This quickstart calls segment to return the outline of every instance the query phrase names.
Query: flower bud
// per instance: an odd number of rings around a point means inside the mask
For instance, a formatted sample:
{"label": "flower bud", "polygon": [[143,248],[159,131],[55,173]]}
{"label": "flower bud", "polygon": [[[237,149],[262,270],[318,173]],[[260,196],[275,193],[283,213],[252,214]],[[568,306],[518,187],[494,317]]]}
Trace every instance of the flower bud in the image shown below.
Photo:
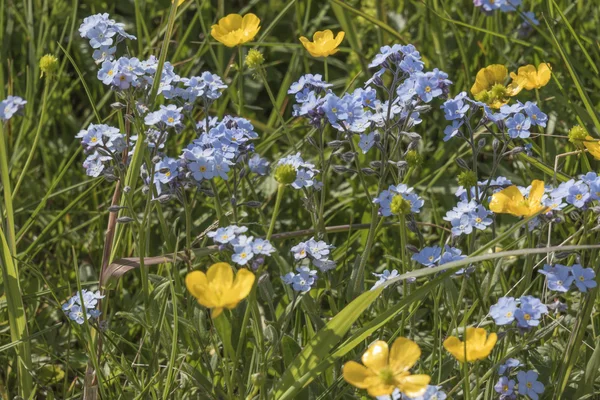
{"label": "flower bud", "polygon": [[576,125],[570,130],[568,134],[569,140],[571,143],[578,144],[583,141],[587,138],[588,134],[587,130],[583,127],[579,125]]}
{"label": "flower bud", "polygon": [[275,171],[274,177],[277,182],[281,184],[292,184],[296,179],[297,170],[291,165],[287,164],[284,164],[277,167]]}
{"label": "flower bud", "polygon": [[476,177],[474,172],[470,170],[465,170],[460,173],[457,178],[458,184],[466,188],[470,188],[476,186],[477,184],[477,177]]}
{"label": "flower bud", "polygon": [[263,54],[259,51],[255,49],[250,49],[245,59],[245,65],[250,69],[255,69],[263,64],[265,60]]}
{"label": "flower bud", "polygon": [[48,54],[43,56],[40,60],[39,66],[41,73],[41,78],[46,74],[47,79],[52,79],[56,73],[59,67],[59,63],[57,57],[53,56],[55,55]]}
{"label": "flower bud", "polygon": [[409,151],[408,151],[405,157],[405,158],[407,162],[410,167],[416,167],[422,164],[423,160],[423,157],[415,150],[411,150]]}

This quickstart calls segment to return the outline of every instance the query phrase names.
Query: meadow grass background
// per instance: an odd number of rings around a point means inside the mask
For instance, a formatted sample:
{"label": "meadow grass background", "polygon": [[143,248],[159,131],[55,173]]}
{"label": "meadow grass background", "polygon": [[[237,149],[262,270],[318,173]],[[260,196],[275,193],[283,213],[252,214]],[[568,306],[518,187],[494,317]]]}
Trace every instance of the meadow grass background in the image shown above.
{"label": "meadow grass background", "polygon": [[[391,339],[402,332],[416,340],[423,348],[422,368],[448,390],[457,387],[451,398],[463,398],[459,372],[453,359],[443,354],[441,343],[449,327],[480,321],[494,301],[519,280],[523,257],[500,258],[478,264],[481,288],[497,287],[494,292],[480,292],[477,283],[467,285],[460,297],[461,282],[429,277],[406,299],[392,288],[376,299],[364,298],[341,316],[350,325],[318,332],[352,300],[347,294],[348,281],[366,240],[366,230],[346,229],[330,234],[339,267],[299,305],[292,303],[279,282],[280,268],[293,269],[289,248],[303,238],[281,235],[274,243],[281,253],[257,291],[260,309],[253,310],[247,326],[242,326],[246,302],[231,314],[231,344],[221,343],[207,313],[187,294],[183,280],[188,267],[183,263],[162,264],[126,274],[111,289],[101,365],[99,394],[108,399],[272,398],[268,391],[276,386],[291,399],[360,398],[360,394],[341,379],[341,364],[360,355],[375,338]],[[24,304],[27,334],[18,341],[11,337],[6,292],[17,284],[3,275],[0,290],[0,399],[22,394],[24,384],[33,398],[81,398],[89,359],[89,331],[69,322],[59,306],[81,286],[96,287],[114,183],[88,178],[81,167],[84,156],[75,134],[97,120],[123,127],[123,115],[109,106],[118,99],[96,77],[97,69],[87,43],[76,31],[84,16],[107,12],[139,40],[127,42],[129,53],[141,59],[160,52],[170,1],[118,0],[112,1],[0,0],[0,100],[13,93],[28,100],[24,115],[5,127],[7,162],[12,189],[12,210],[4,200],[1,208],[4,234],[9,220],[14,218],[15,246],[3,245],[3,263],[14,263],[19,269],[20,296]],[[286,94],[289,85],[304,73],[324,73],[323,61],[311,58],[297,39],[323,29],[344,30],[347,36],[339,53],[329,59],[329,77],[337,93],[358,87],[370,76],[367,65],[383,44],[412,43],[421,53],[428,69],[436,67],[450,74],[452,96],[471,87],[478,69],[497,62],[515,71],[521,65],[548,62],[553,66],[553,81],[541,91],[526,94],[551,118],[545,136],[535,141],[534,160],[518,154],[500,165],[499,173],[523,185],[536,178],[552,181],[555,156],[575,149],[564,137],[574,124],[584,124],[594,138],[600,137],[599,6],[597,1],[565,0],[524,1],[523,9],[533,11],[541,23],[525,36],[518,33],[523,19],[517,12],[486,15],[469,0],[300,0],[220,1],[188,0],[179,8],[168,57],[182,77],[209,70],[231,83],[238,71],[230,65],[237,55],[208,36],[211,24],[228,13],[254,12],[263,22],[257,40],[248,45],[264,52],[268,87],[250,72],[245,73],[245,117],[251,120],[259,134],[258,153],[272,161],[291,151],[277,114],[282,113],[297,147],[310,156],[310,126],[291,117],[292,96]],[[526,337],[514,350],[539,371],[546,388],[543,398],[600,398],[600,335],[597,288],[585,297],[568,297],[571,313]],[[417,129],[423,138],[419,151],[425,160],[409,180],[426,200],[426,211],[419,220],[445,226],[442,215],[455,204],[457,157],[469,154],[460,141],[442,142],[445,119],[436,105]],[[325,213],[326,226],[368,223],[371,210],[356,178],[333,173]],[[146,239],[149,255],[161,255],[186,247],[184,215],[179,203],[172,202],[155,209]],[[397,266],[399,231],[391,227],[380,232],[367,266],[366,289],[374,283],[370,273]],[[287,193],[278,220],[276,234],[311,228],[300,197]],[[216,222],[212,199],[194,196],[191,232],[196,249],[208,244],[202,234]],[[44,95],[45,78],[40,78],[38,59],[49,52],[59,58],[61,68]],[[270,217],[277,184],[269,177],[254,189],[263,214]],[[481,363],[479,396],[493,399],[494,362]],[[18,352],[26,342],[31,353],[30,383],[17,381]],[[116,257],[136,256],[136,233],[127,226],[116,249]],[[560,158],[559,180],[583,172],[581,156]],[[215,115],[236,114],[235,92],[227,90],[211,111]],[[575,223],[569,221],[556,227],[552,243],[557,245],[575,233]],[[504,250],[522,249],[525,237],[512,234],[496,245]],[[189,133],[171,138],[167,147],[175,155],[192,139]],[[490,140],[480,156],[481,177],[489,173]],[[598,244],[597,233],[588,233],[564,244]],[[262,232],[258,210],[246,209],[252,230]],[[229,369],[235,377],[239,391],[230,394],[223,384]],[[598,251],[582,252],[586,265],[598,269]],[[237,364],[221,355],[225,344],[236,348]],[[442,230],[423,228],[427,241],[447,234]],[[212,256],[197,256],[193,266],[208,267]],[[410,319],[408,327],[398,327],[398,317],[406,312]],[[302,391],[292,385],[302,377],[308,386]],[[463,303],[475,304],[466,315]],[[155,216],[164,214],[164,226]]]}

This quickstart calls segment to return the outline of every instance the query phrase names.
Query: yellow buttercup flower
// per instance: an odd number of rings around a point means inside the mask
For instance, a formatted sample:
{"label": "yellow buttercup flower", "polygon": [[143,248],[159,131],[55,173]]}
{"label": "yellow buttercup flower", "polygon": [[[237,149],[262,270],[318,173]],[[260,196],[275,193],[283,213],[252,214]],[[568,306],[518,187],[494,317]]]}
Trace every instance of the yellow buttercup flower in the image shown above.
{"label": "yellow buttercup flower", "polygon": [[330,55],[334,54],[338,51],[338,47],[344,38],[346,32],[341,31],[334,37],[332,30],[326,30],[324,31],[317,31],[313,36],[313,40],[312,42],[304,36],[300,37],[299,39],[308,52],[314,57],[327,57]]}
{"label": "yellow buttercup flower", "polygon": [[519,68],[517,74],[511,72],[510,76],[517,85],[527,90],[539,89],[547,84],[551,77],[551,68],[550,64],[544,63],[539,64],[537,70],[534,65],[527,65]]}
{"label": "yellow buttercup flower", "polygon": [[240,269],[234,279],[233,269],[229,264],[221,262],[212,265],[208,270],[206,274],[199,271],[194,271],[188,274],[185,281],[187,289],[197,300],[199,304],[212,309],[211,317],[215,318],[219,316],[224,308],[231,309],[235,308],[240,301],[247,297],[250,292],[255,280],[255,275],[247,269]]}
{"label": "yellow buttercup flower", "polygon": [[494,64],[481,69],[477,74],[475,82],[471,88],[471,92],[474,96],[476,100],[484,102],[493,108],[498,108],[507,103],[510,97],[516,96],[523,88],[513,83],[507,86],[505,85],[508,75],[508,70],[504,65]]}
{"label": "yellow buttercup flower", "polygon": [[587,136],[585,140],[582,142],[585,147],[588,151],[595,159],[600,160],[600,143],[599,141],[595,141],[591,136]]}
{"label": "yellow buttercup flower", "polygon": [[467,362],[483,359],[489,356],[497,341],[497,337],[496,333],[492,333],[488,336],[484,328],[466,327],[466,340],[463,342],[455,336],[451,336],[446,339],[443,344],[446,350],[452,354],[459,362],[465,362],[465,354]]}
{"label": "yellow buttercup flower", "polygon": [[492,198],[489,205],[492,212],[497,213],[506,213],[522,217],[527,217],[537,213],[545,208],[541,203],[541,199],[544,193],[544,182],[540,180],[533,180],[528,196],[526,199],[515,184],[492,195]]}
{"label": "yellow buttercup flower", "polygon": [[[179,6],[184,2],[186,1],[184,0],[178,0],[178,2],[177,6]],[[174,1],[176,0],[172,0],[172,3],[176,2]]]}
{"label": "yellow buttercup flower", "polygon": [[211,30],[211,36],[218,41],[229,47],[234,47],[253,40],[260,29],[260,19],[254,14],[250,13],[243,16],[236,14],[230,14],[220,19],[217,25],[212,25]]}
{"label": "yellow buttercup flower", "polygon": [[403,337],[400,337],[394,341],[390,352],[386,341],[375,341],[362,356],[362,365],[351,360],[345,364],[343,370],[343,376],[346,381],[357,388],[366,389],[371,396],[389,395],[397,388],[408,397],[417,397],[424,393],[431,379],[427,374],[411,375],[409,370],[417,361],[421,354],[421,350],[415,342]]}

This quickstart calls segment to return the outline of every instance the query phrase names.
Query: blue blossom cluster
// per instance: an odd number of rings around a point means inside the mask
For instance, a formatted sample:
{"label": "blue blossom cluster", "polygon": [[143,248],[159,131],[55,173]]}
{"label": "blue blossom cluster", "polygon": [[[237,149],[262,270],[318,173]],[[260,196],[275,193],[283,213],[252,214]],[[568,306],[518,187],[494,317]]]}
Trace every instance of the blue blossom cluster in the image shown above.
{"label": "blue blossom cluster", "polygon": [[0,120],[3,122],[9,121],[12,117],[23,109],[27,102],[27,101],[17,96],[8,96],[6,99],[0,102]]}
{"label": "blue blossom cluster", "polygon": [[560,205],[563,201],[579,209],[587,209],[589,205],[592,201],[600,200],[600,177],[594,172],[590,172],[584,175],[580,175],[578,180],[572,179],[566,182],[561,183],[558,187],[550,192],[548,198],[549,204],[555,204]]}
{"label": "blue blossom cluster", "polygon": [[378,400],[447,400],[447,395],[442,391],[440,386],[428,385],[425,391],[421,396],[415,397],[409,397],[401,393],[399,389],[395,388],[391,395],[384,395],[375,397]]}
{"label": "blue blossom cluster", "polygon": [[319,190],[323,184],[315,179],[315,175],[320,172],[315,167],[315,165],[304,161],[299,152],[298,153],[282,157],[277,163],[277,167],[288,165],[292,167],[296,172],[295,180],[290,185],[295,189],[300,189],[314,187]]}
{"label": "blue blossom cluster", "polygon": [[317,279],[317,270],[312,270],[306,266],[299,266],[295,268],[298,273],[290,272],[282,276],[281,278],[284,283],[291,286],[294,291],[305,293],[310,291]]}
{"label": "blue blossom cluster", "polygon": [[198,183],[218,177],[228,181],[228,173],[233,165],[241,161],[244,156],[254,151],[254,146],[250,140],[256,139],[258,135],[249,121],[243,118],[226,116],[215,126],[209,129],[208,133],[204,132],[184,149],[181,157],[184,161],[186,167],[194,181]]}
{"label": "blue blossom cluster", "polygon": [[548,307],[542,303],[539,299],[529,295],[525,295],[516,300],[512,297],[501,297],[496,304],[490,307],[490,314],[497,325],[505,325],[512,324],[516,319],[518,328],[525,329],[529,329],[538,326],[543,315],[548,314]]}
{"label": "blue blossom cluster", "polygon": [[512,12],[516,11],[516,8],[521,5],[522,0],[473,0],[475,7],[482,7],[486,11],[492,11],[499,10],[503,12]]}
{"label": "blue blossom cluster", "polygon": [[259,175],[264,176],[269,173],[269,167],[270,163],[264,158],[259,155],[260,154],[255,153],[252,157],[248,159],[248,166],[251,172]]}
{"label": "blue blossom cluster", "polygon": [[[322,272],[325,272],[335,268],[336,264],[333,260],[330,260],[330,251],[335,247],[320,240],[311,239],[299,243],[290,249],[296,261],[301,262],[307,260],[315,266]],[[318,271],[312,270],[306,265],[301,265],[296,268],[297,273],[289,272],[281,277],[283,282],[288,285],[292,286],[294,291],[303,292],[308,292],[316,282]]]}
{"label": "blue blossom cluster", "polygon": [[[412,260],[413,260],[427,267],[436,267],[448,263],[461,260],[467,257],[463,255],[460,249],[446,245],[442,248],[436,245],[431,247],[424,247],[420,252],[416,253],[412,256]],[[465,273],[465,271],[470,272],[470,269],[461,268],[454,274],[461,275]]]}
{"label": "blue blossom cluster", "polygon": [[379,213],[383,216],[387,217],[393,215],[398,215],[401,213],[407,213],[408,210],[412,213],[419,213],[424,204],[424,200],[419,196],[413,192],[413,188],[409,187],[405,184],[401,184],[397,185],[390,185],[388,189],[381,192],[372,202],[380,205]]}
{"label": "blue blossom cluster", "polygon": [[484,103],[472,100],[468,97],[466,92],[462,92],[455,97],[446,101],[441,107],[444,112],[446,120],[452,123],[444,129],[444,136],[443,140],[447,141],[454,137],[464,135],[461,131],[463,125],[468,124],[472,114],[470,111],[479,108],[483,108],[484,114],[484,119],[493,122],[501,129],[506,130],[507,135],[512,139],[520,138],[525,139],[531,135],[530,131],[532,127],[537,126],[545,127],[548,120],[547,115],[540,110],[534,102],[528,101],[524,104],[519,101],[511,105],[503,105],[498,112],[494,112]]}
{"label": "blue blossom cluster", "polygon": [[330,251],[335,247],[321,240],[315,240],[314,238],[310,238],[309,240],[299,243],[290,249],[296,261],[308,260],[322,272],[325,272],[335,268],[336,264],[334,261],[329,259],[330,255]]}
{"label": "blue blossom cluster", "polygon": [[451,231],[454,236],[459,236],[465,234],[471,234],[474,229],[484,230],[494,222],[489,216],[494,214],[475,200],[462,200],[451,210],[447,212],[443,219],[450,222],[452,226]]}
{"label": "blue blossom cluster", "polygon": [[[448,87],[452,82],[448,80],[448,75],[437,69],[423,73],[424,64],[418,51],[411,45],[382,46],[369,67],[379,67],[378,71],[366,83],[365,88],[358,88],[354,92],[344,94],[341,98],[328,89],[331,85],[323,82],[321,76],[309,74],[301,77],[298,81],[292,84],[287,93],[295,95],[296,100],[293,115],[307,117],[312,125],[322,127],[325,121],[338,131],[361,134],[361,148],[365,153],[374,145],[374,136],[362,135],[367,129],[384,126],[388,120],[410,120],[409,127],[420,123],[419,114],[423,109],[422,105],[431,102],[434,98],[448,95]],[[384,87],[382,76],[389,70],[394,76],[395,97],[384,102],[378,100],[376,90],[370,86]]]}
{"label": "blue blossom cluster", "polygon": [[518,371],[517,376],[518,385],[509,375],[522,365],[518,359],[510,358],[498,368],[500,377],[493,389],[500,395],[499,399],[504,400],[513,400],[517,398],[517,394],[525,395],[534,400],[539,400],[539,395],[543,393],[545,388],[543,384],[538,381],[538,373],[532,370],[524,371]]}
{"label": "blue blossom cluster", "polygon": [[251,265],[253,269],[257,269],[264,264],[264,257],[272,254],[276,250],[268,240],[244,235],[247,231],[247,227],[242,227],[235,225],[218,228],[217,230],[208,232],[207,236],[212,238],[214,242],[219,244],[222,250],[226,249],[233,250],[232,261],[239,265],[248,265],[249,262],[252,261]]}
{"label": "blue blossom cluster", "polygon": [[586,293],[588,289],[598,286],[595,280],[595,271],[591,268],[584,268],[579,264],[575,264],[571,267],[559,264],[551,265],[545,264],[542,270],[537,271],[546,276],[548,287],[550,290],[564,293],[568,291],[574,282],[574,284],[580,292]]}
{"label": "blue blossom cluster", "polygon": [[84,20],[79,29],[81,37],[89,39],[90,46],[94,49],[93,57],[97,63],[114,59],[114,54],[116,51],[116,45],[121,41],[125,39],[136,40],[136,37],[125,32],[124,28],[124,24],[116,22],[109,18],[109,14],[105,13],[88,16]]}
{"label": "blue blossom cluster", "polygon": [[101,313],[96,307],[99,299],[106,297],[101,295],[99,291],[94,292],[83,289],[82,291],[72,296],[67,302],[62,305],[62,309],[71,320],[81,325],[85,322],[84,313],[87,319],[94,318],[98,318]]}
{"label": "blue blossom cluster", "polygon": [[477,182],[477,189],[475,186],[471,187],[469,193],[463,186],[459,186],[455,194],[461,201],[469,201],[469,199],[475,199],[481,202],[485,197],[484,189],[488,188],[492,190],[492,193],[495,193],[512,184],[511,180],[502,176],[500,176],[495,179],[489,179]]}
{"label": "blue blossom cluster", "polygon": [[80,131],[75,137],[81,139],[84,150],[88,155],[83,164],[87,175],[93,177],[97,177],[103,174],[108,177],[113,174],[113,170],[110,166],[111,162],[120,162],[122,159],[122,153],[127,147],[126,136],[119,131],[119,129],[103,124],[90,124],[88,129]]}

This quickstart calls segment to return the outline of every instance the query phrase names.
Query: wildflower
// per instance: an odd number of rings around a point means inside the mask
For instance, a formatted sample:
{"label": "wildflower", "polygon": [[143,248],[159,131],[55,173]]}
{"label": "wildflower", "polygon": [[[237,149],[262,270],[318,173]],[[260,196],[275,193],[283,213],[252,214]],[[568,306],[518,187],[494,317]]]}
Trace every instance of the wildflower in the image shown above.
{"label": "wildflower", "polygon": [[464,118],[467,112],[470,108],[470,105],[464,101],[467,95],[466,92],[462,92],[455,97],[456,98],[446,100],[446,101],[441,107],[444,111],[444,113],[446,120],[451,121]]}
{"label": "wildflower", "polygon": [[311,56],[316,57],[327,57],[336,53],[340,44],[344,38],[346,32],[340,31],[335,37],[331,30],[327,30],[323,31],[317,31],[313,36],[313,42],[303,36],[299,39]]}
{"label": "wildflower", "polygon": [[385,282],[398,276],[398,271],[394,269],[394,270],[390,271],[388,270],[384,270],[381,274],[375,273],[372,274],[379,279],[378,280],[373,286],[370,290],[373,290],[379,287],[385,283]]}
{"label": "wildflower", "polygon": [[527,65],[519,68],[517,74],[511,72],[510,76],[515,84],[527,90],[538,89],[547,85],[551,77],[551,68],[550,64],[544,63],[540,63],[537,68],[533,65]]}
{"label": "wildflower", "polygon": [[517,113],[512,117],[508,118],[506,121],[506,126],[508,129],[508,134],[510,138],[520,138],[524,139],[530,136],[529,130],[531,126],[531,120],[527,117],[521,113]]}
{"label": "wildflower", "polygon": [[254,239],[252,242],[252,252],[255,254],[269,255],[275,252],[275,248],[273,246],[268,240],[260,239]]}
{"label": "wildflower", "polygon": [[484,328],[466,327],[466,338],[465,342],[460,341],[457,337],[451,336],[446,339],[443,344],[447,351],[448,351],[460,362],[468,362],[486,358],[491,352],[496,343],[497,339],[496,333],[491,333],[488,337]]}
{"label": "wildflower", "polygon": [[235,252],[232,257],[232,261],[240,265],[245,265],[252,259],[254,255],[252,246],[248,245],[244,246],[234,246]]}
{"label": "wildflower", "polygon": [[567,292],[572,284],[574,279],[571,275],[571,271],[570,268],[563,265],[557,264],[553,267],[547,264],[543,266],[543,270],[537,271],[547,276],[548,288],[551,290],[561,292]]}
{"label": "wildflower", "polygon": [[360,137],[358,145],[361,150],[362,150],[363,154],[365,154],[374,146],[375,142],[375,132],[371,132],[367,134],[360,134]]}
{"label": "wildflower", "polygon": [[536,104],[528,101],[525,104],[523,108],[531,122],[532,125],[537,125],[545,127],[548,120],[548,116],[538,108]]}
{"label": "wildflower", "polygon": [[255,173],[259,175],[267,175],[268,171],[269,163],[265,158],[260,157],[260,155],[256,154],[255,154],[249,159],[248,164],[251,172]]}
{"label": "wildflower", "polygon": [[515,317],[517,321],[517,326],[521,328],[531,328],[539,325],[541,316],[548,313],[548,309],[540,300],[532,296],[522,296],[520,299],[520,308],[515,311]]}
{"label": "wildflower", "polygon": [[235,308],[240,301],[247,297],[250,292],[255,280],[255,275],[247,269],[240,269],[237,273],[234,280],[234,274],[231,266],[223,262],[211,265],[206,273],[199,271],[194,271],[186,275],[186,286],[189,292],[197,299],[198,303],[208,308],[212,309],[211,315],[213,319],[219,316],[224,308],[231,309]]}
{"label": "wildflower", "polygon": [[509,374],[512,369],[516,368],[522,364],[518,360],[513,358],[508,358],[505,363],[500,365],[498,368],[498,372],[500,375]]}
{"label": "wildflower", "polygon": [[94,292],[83,289],[82,291],[77,293],[70,298],[66,303],[62,305],[62,309],[68,316],[72,320],[81,325],[85,322],[84,315],[86,316],[88,320],[91,318],[96,318],[100,315],[100,311],[95,309],[98,303],[98,300],[103,298],[106,296],[101,295],[99,291]]}
{"label": "wildflower", "polygon": [[362,389],[366,389],[371,396],[390,395],[396,387],[407,396],[414,397],[422,395],[426,390],[431,378],[427,374],[411,375],[409,369],[415,365],[421,354],[421,350],[415,342],[403,337],[400,337],[394,341],[390,353],[387,343],[379,340],[372,344],[362,357],[362,365],[354,361],[350,361],[345,364],[343,370],[344,379],[353,386]]}
{"label": "wildflower", "polygon": [[439,97],[442,93],[442,88],[438,87],[438,83],[436,79],[425,75],[421,75],[417,80],[415,90],[418,95],[419,95],[420,99],[426,103],[429,103],[435,97]]}
{"label": "wildflower", "polygon": [[282,277],[282,280],[284,283],[292,286],[293,290],[305,293],[309,291],[312,287],[316,281],[317,271],[308,269],[308,267],[302,266],[296,268],[297,274],[290,272]]}
{"label": "wildflower", "polygon": [[585,293],[588,289],[593,288],[597,286],[595,279],[595,271],[591,268],[584,268],[579,264],[574,264],[571,269],[575,284],[580,291]]}
{"label": "wildflower", "polygon": [[513,84],[506,86],[504,84],[508,76],[508,72],[505,66],[498,64],[494,64],[481,69],[477,74],[475,82],[471,88],[471,92],[477,101],[481,101],[493,108],[497,109],[508,102],[508,98],[515,96],[520,92],[521,88]]}
{"label": "wildflower", "polygon": [[218,228],[217,230],[208,232],[207,236],[213,239],[217,243],[226,244],[232,241],[239,235],[247,231],[247,227],[240,227],[236,225],[229,225],[231,226]]}
{"label": "wildflower", "polygon": [[164,157],[161,161],[156,164],[155,180],[161,183],[166,184],[172,181],[179,176],[179,164],[178,160],[168,157]]}
{"label": "wildflower", "polygon": [[502,376],[499,380],[494,386],[494,390],[498,393],[504,398],[513,394],[515,383],[515,381],[504,376]]}
{"label": "wildflower", "polygon": [[568,194],[566,200],[568,203],[573,205],[578,208],[582,208],[590,197],[589,188],[585,183],[577,183],[569,187]]}
{"label": "wildflower", "polygon": [[308,163],[303,160],[299,153],[284,157],[278,161],[275,171],[275,180],[281,184],[291,184],[292,187],[296,189],[307,188],[315,185],[316,180],[312,179],[318,171],[314,168],[314,164]]}
{"label": "wildflower", "polygon": [[518,385],[518,390],[519,394],[523,395],[527,395],[530,399],[535,400],[539,400],[539,394],[543,393],[545,388],[543,384],[537,380],[538,376],[538,373],[532,370],[526,371],[519,371],[517,375]]}
{"label": "wildflower", "polygon": [[234,47],[253,40],[260,28],[260,19],[254,14],[250,13],[243,16],[236,14],[230,14],[220,19],[216,25],[212,25],[211,30],[211,36],[218,41],[228,47]]}
{"label": "wildflower", "polygon": [[389,216],[393,214],[398,215],[406,212],[419,213],[425,201],[417,195],[412,193],[413,189],[404,184],[399,185],[391,185],[388,189],[383,191],[377,198],[373,199],[373,203],[380,204],[380,213],[384,216]]}
{"label": "wildflower", "polygon": [[412,259],[425,266],[430,267],[434,266],[440,260],[442,249],[438,246],[434,246],[432,247],[427,247],[423,248],[420,252],[413,255]]}
{"label": "wildflower", "polygon": [[511,324],[515,319],[515,312],[517,309],[517,303],[513,297],[501,297],[496,304],[490,307],[490,314],[494,321],[498,325],[504,325]]}
{"label": "wildflower", "polygon": [[41,78],[45,73],[48,78],[52,78],[56,73],[59,66],[58,58],[51,54],[48,54],[43,56],[40,60],[39,66],[41,73]]}
{"label": "wildflower", "polygon": [[533,180],[529,194],[526,199],[519,189],[514,185],[493,194],[490,203],[490,210],[495,213],[506,213],[521,217],[523,216],[527,217],[535,214],[543,210],[544,206],[540,203],[544,192],[544,182],[540,180]]}
{"label": "wildflower", "polygon": [[8,96],[6,99],[0,102],[0,120],[5,121],[9,120],[16,114],[22,110],[27,102],[20,97],[16,96]]}

